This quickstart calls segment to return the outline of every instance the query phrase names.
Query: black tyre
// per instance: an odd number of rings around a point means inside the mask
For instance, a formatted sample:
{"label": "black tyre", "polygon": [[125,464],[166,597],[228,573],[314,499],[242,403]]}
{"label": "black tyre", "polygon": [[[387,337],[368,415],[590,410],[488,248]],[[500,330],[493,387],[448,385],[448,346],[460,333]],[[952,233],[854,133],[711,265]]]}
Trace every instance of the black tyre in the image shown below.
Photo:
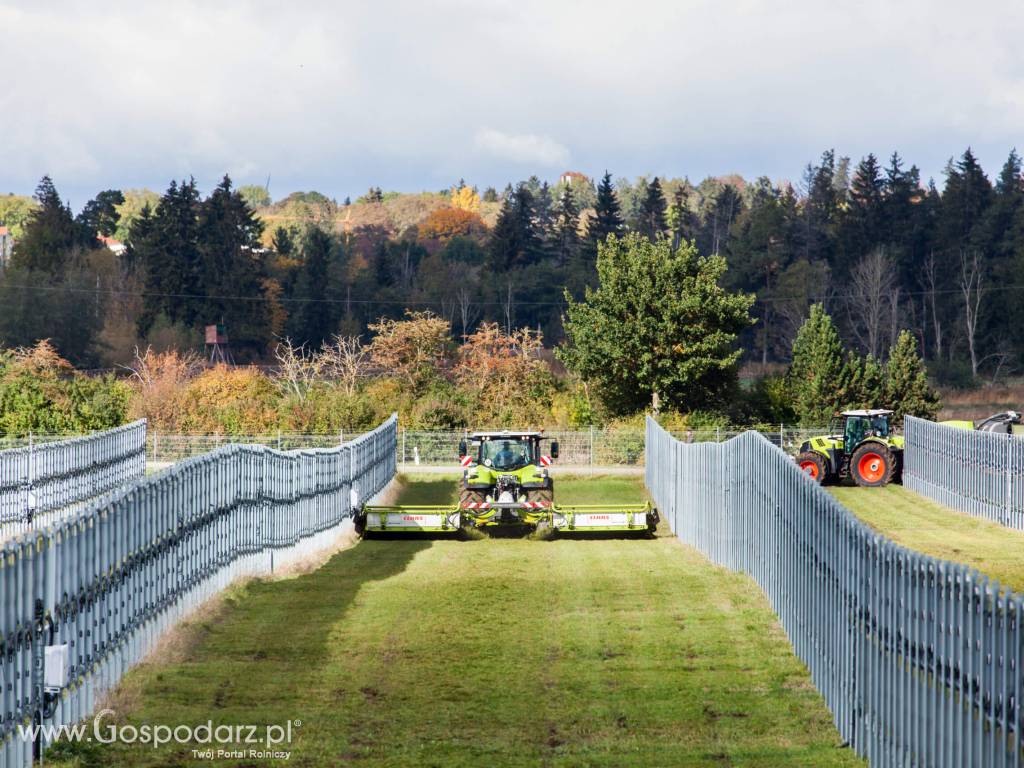
{"label": "black tyre", "polygon": [[827,472],[825,459],[821,454],[811,451],[807,451],[799,454],[796,458],[797,463],[800,468],[820,485],[825,483]]}
{"label": "black tyre", "polygon": [[896,462],[892,453],[885,444],[874,442],[866,442],[856,449],[850,459],[850,473],[856,484],[863,487],[883,487],[892,481],[896,466]]}

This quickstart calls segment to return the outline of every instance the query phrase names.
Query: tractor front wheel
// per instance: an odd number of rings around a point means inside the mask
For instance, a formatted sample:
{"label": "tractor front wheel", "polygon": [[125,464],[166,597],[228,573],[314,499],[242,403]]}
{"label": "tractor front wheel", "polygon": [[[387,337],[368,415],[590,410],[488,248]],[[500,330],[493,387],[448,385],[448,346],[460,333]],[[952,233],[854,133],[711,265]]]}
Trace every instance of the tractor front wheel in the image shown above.
{"label": "tractor front wheel", "polygon": [[892,454],[887,447],[878,443],[869,442],[858,447],[854,452],[850,460],[850,473],[857,485],[864,487],[879,487],[887,485],[893,479],[896,463]]}
{"label": "tractor front wheel", "polygon": [[807,451],[800,454],[796,457],[797,463],[801,470],[815,480],[819,485],[823,484],[826,478],[826,467],[824,458],[821,454],[811,451]]}

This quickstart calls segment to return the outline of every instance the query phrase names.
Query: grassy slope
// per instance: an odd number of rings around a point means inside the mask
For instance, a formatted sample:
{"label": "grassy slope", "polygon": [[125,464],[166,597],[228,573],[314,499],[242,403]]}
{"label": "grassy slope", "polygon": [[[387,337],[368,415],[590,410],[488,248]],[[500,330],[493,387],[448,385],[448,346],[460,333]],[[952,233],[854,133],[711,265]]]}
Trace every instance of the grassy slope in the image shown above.
{"label": "grassy slope", "polygon": [[[332,559],[317,572],[287,581],[253,583],[234,593],[217,621],[204,624],[185,663],[142,666],[129,675],[124,688],[138,699],[129,720],[171,724],[215,721],[269,723],[299,717],[303,722],[289,765],[443,766],[808,765],[858,764],[851,751],[842,748],[827,711],[761,595],[748,579],[716,568],[667,534],[654,539],[550,540],[368,540]],[[560,479],[559,496],[566,501],[635,501],[644,488],[636,478],[600,478],[595,481]],[[193,765],[188,749],[117,748],[98,753],[96,765]],[[446,502],[455,492],[451,479],[425,476],[408,480],[402,502]]]}
{"label": "grassy slope", "polygon": [[949,509],[898,485],[891,485],[883,488],[831,487],[832,494],[868,524],[902,545],[936,557],[964,563],[973,567],[1017,591],[1024,591],[1024,560],[1020,555],[1024,548],[1024,533],[1013,531],[999,525]]}

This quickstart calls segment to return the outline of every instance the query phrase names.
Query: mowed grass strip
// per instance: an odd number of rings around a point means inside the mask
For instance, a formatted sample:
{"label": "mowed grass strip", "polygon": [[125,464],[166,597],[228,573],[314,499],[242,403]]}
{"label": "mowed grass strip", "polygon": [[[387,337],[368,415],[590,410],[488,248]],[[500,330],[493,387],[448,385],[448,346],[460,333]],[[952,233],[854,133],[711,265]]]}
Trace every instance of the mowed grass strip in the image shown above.
{"label": "mowed grass strip", "polygon": [[[289,766],[435,766],[756,766],[861,764],[841,743],[827,710],[754,582],[713,566],[667,533],[654,538],[551,539],[369,539],[336,556],[314,573],[282,582],[255,582],[233,593],[214,621],[204,623],[185,661],[139,667],[125,679],[130,723],[273,723],[301,719]],[[639,478],[561,479],[555,494],[564,501],[635,502],[645,497]],[[96,765],[194,766],[190,745],[153,749],[118,745],[84,755]],[[440,503],[454,498],[455,481],[434,476],[407,478],[401,503]],[[244,757],[217,765],[264,765]]]}
{"label": "mowed grass strip", "polygon": [[932,556],[968,565],[1018,592],[1024,592],[1024,533],[1012,530],[995,523],[948,508],[899,485],[890,485],[882,488],[830,487],[829,491],[864,522],[901,545]]}

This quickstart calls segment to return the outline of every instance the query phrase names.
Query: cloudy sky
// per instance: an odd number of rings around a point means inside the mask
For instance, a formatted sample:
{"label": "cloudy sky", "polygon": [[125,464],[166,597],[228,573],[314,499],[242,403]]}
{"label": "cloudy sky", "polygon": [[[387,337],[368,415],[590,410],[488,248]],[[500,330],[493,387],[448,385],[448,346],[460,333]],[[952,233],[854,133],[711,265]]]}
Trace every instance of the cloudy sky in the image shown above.
{"label": "cloudy sky", "polygon": [[297,189],[317,189],[340,199],[374,186],[407,191],[444,188],[461,177],[484,188],[535,174],[551,179],[567,168],[590,173],[687,175],[693,179],[733,172],[796,180],[803,166],[829,147],[857,159],[870,150],[886,156],[894,149],[937,178],[947,158],[971,145],[993,176],[1012,146],[1024,146],[1024,13],[1010,0],[968,4],[938,0],[827,2],[819,0],[495,0],[440,0],[357,2],[59,2],[0,0],[0,41],[5,75],[0,92],[0,191],[30,192],[47,172],[77,208],[99,188],[164,187],[171,178],[194,175],[206,190],[226,171],[239,183],[269,183],[274,198]]}

